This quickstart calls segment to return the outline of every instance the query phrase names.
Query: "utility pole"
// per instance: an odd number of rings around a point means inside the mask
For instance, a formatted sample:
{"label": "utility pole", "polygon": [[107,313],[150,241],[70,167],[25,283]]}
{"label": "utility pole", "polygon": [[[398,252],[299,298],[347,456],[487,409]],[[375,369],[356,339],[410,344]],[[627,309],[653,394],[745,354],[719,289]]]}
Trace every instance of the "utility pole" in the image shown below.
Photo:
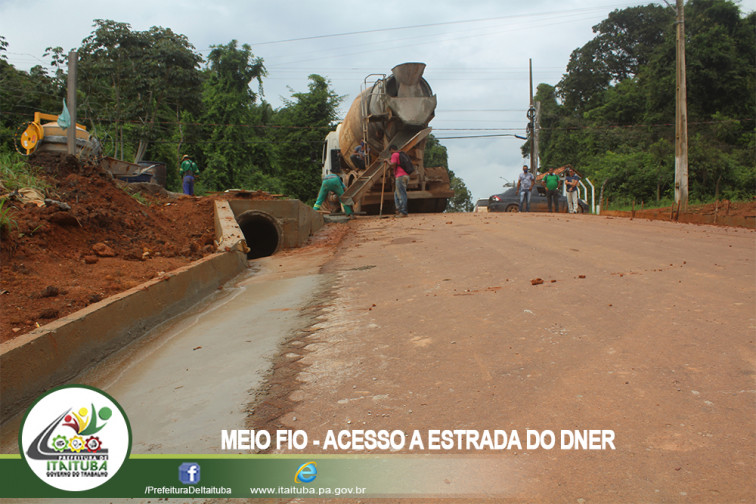
{"label": "utility pole", "polygon": [[533,86],[532,63],[532,59],[529,59],[530,89],[530,94],[529,107],[527,115],[529,122],[530,156],[530,172],[535,176],[537,173],[535,167],[537,163],[536,138],[535,127],[535,122],[536,110],[534,105]]}
{"label": "utility pole", "polygon": [[69,52],[68,61],[67,101],[71,123],[67,131],[67,153],[75,156],[76,128],[77,120],[76,111],[77,107],[76,96],[77,68],[77,52],[73,50]]}
{"label": "utility pole", "polygon": [[534,133],[534,149],[533,147],[534,155],[533,159],[531,163],[533,167],[533,172],[534,176],[538,176],[539,166],[539,146],[540,128],[541,106],[541,102],[535,102],[535,106]]}
{"label": "utility pole", "polygon": [[680,211],[687,212],[688,200],[688,155],[686,77],[685,42],[684,13],[684,0],[676,0],[676,12],[677,16],[676,27],[676,125],[675,148],[675,202]]}

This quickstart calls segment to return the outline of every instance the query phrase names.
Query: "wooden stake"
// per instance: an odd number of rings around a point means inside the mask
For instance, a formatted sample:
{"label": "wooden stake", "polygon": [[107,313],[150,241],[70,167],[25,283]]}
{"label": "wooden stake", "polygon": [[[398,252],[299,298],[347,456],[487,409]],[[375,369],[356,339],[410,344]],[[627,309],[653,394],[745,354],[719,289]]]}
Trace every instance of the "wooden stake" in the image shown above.
{"label": "wooden stake", "polygon": [[386,174],[386,168],[387,164],[385,160],[383,163],[382,183],[381,196],[379,215],[379,218],[382,218],[382,212],[384,201],[385,182],[386,178],[385,176]]}

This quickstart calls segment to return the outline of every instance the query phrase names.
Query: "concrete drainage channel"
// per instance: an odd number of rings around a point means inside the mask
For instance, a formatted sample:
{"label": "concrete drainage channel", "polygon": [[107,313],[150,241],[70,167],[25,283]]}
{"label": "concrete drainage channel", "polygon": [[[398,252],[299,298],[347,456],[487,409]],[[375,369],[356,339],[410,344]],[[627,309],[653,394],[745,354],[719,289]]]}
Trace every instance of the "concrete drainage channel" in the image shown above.
{"label": "concrete drainage channel", "polygon": [[5,422],[31,404],[35,398],[48,389],[65,383],[111,354],[143,336],[154,327],[184,312],[207,297],[247,268],[247,260],[271,255],[282,249],[300,247],[316,231],[324,225],[322,216],[297,200],[256,201],[252,200],[216,201],[215,207],[216,253],[177,270],[83,309],[0,345],[0,423]]}

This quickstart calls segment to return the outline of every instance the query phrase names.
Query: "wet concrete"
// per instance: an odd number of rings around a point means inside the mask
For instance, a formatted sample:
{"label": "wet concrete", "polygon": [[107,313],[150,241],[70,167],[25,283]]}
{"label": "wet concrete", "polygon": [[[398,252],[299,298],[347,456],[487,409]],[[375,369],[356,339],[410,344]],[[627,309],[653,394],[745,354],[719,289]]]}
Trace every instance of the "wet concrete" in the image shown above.
{"label": "wet concrete", "polygon": [[[222,429],[243,428],[248,406],[267,371],[280,343],[293,331],[305,324],[299,311],[319,288],[323,278],[314,268],[283,274],[285,258],[272,257],[256,261],[252,269],[209,300],[191,309],[72,381],[97,387],[107,392],[119,402],[129,417],[133,434],[132,454],[220,453],[220,434]],[[3,453],[18,453],[17,435],[21,419],[20,415],[0,427],[0,448]]]}

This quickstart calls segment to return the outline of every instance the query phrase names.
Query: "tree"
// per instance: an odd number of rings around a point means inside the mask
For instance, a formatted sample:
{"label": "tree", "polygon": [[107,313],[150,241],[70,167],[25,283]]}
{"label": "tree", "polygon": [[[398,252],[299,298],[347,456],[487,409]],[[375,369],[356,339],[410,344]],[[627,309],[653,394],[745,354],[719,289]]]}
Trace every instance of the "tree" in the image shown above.
{"label": "tree", "polygon": [[261,128],[271,118],[267,104],[256,105],[257,95],[249,86],[255,80],[262,91],[262,79],[267,73],[262,59],[254,56],[248,43],[240,47],[235,39],[225,45],[214,45],[209,55],[202,96],[205,109],[201,122],[207,125],[204,137],[206,143],[199,160],[201,164],[201,184],[204,189],[221,190],[232,188],[251,188],[268,189],[269,187],[252,187],[261,181],[259,171],[270,166],[268,159],[271,153],[264,146],[266,139],[265,131]]}
{"label": "tree", "polygon": [[41,66],[35,66],[29,72],[19,71],[14,66],[7,62],[5,55],[8,45],[6,40],[0,35],[0,151],[9,151],[14,149],[14,138],[22,124],[32,121],[35,112],[59,113],[62,107],[62,99],[65,95],[65,89],[61,88],[55,80],[49,76]]}
{"label": "tree", "polygon": [[647,5],[612,11],[606,20],[593,27],[596,37],[572,53],[567,68],[567,72],[558,85],[558,92],[568,110],[580,111],[600,104],[601,94],[612,84],[637,75],[641,67],[646,64],[651,53],[662,41],[674,17],[669,10],[657,5]]}
{"label": "tree", "polygon": [[437,138],[431,134],[426,141],[424,153],[423,165],[432,167],[441,166],[447,170],[449,175],[451,188],[454,192],[454,196],[447,203],[447,212],[469,212],[473,210],[474,206],[471,193],[464,183],[462,179],[456,176],[452,171],[448,169],[448,157],[446,147],[440,144]]}
{"label": "tree", "polygon": [[[83,42],[78,50],[79,88],[85,94],[80,106],[96,121],[111,125],[121,159],[125,158],[127,142],[136,163],[143,158],[151,142],[170,136],[169,129],[161,125],[174,118],[182,110],[198,110],[200,85],[199,65],[202,59],[184,35],[177,34],[168,28],[154,27],[144,32],[132,31],[130,24],[98,19],[94,23],[95,29]],[[51,49],[53,55],[60,54],[60,48]]]}
{"label": "tree", "polygon": [[446,212],[470,212],[474,209],[474,205],[472,201],[472,195],[462,179],[456,176],[453,171],[449,170],[450,184],[451,188],[454,192],[454,196],[449,201],[447,205]]}
{"label": "tree", "polygon": [[275,113],[273,122],[277,128],[274,145],[276,170],[280,175],[287,194],[304,201],[313,200],[318,193],[321,181],[321,162],[322,144],[328,132],[334,129],[337,116],[337,109],[343,98],[335,93],[330,86],[330,81],[319,75],[315,74],[309,76],[308,93],[292,92],[292,99],[284,100],[285,105]]}
{"label": "tree", "polygon": [[[540,84],[536,98],[542,106],[541,121],[540,156],[544,166],[572,164],[583,174],[598,180],[612,179],[608,189],[614,202],[620,199],[661,200],[672,191],[674,166],[675,66],[675,16],[671,9],[650,5],[614,11],[594,28],[595,38],[573,52],[565,75],[555,89]],[[756,163],[753,156],[754,130],[753,112],[756,106],[756,13],[743,17],[738,6],[730,0],[691,0],[686,7],[686,54],[688,75],[689,184],[692,198],[703,200],[722,195],[747,197],[756,192]]]}

